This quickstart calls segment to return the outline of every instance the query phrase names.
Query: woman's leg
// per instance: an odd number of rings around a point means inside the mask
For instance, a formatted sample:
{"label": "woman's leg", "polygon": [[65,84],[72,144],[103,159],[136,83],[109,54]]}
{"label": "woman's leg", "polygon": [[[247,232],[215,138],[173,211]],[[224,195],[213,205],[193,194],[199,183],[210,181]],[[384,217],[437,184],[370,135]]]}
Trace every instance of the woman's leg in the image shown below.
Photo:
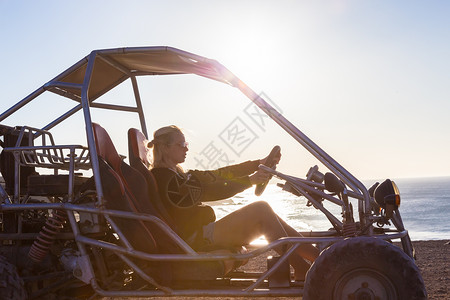
{"label": "woman's leg", "polygon": [[[310,244],[302,244],[298,249],[301,256],[310,261],[310,262],[314,262],[315,260],[319,255],[320,254],[318,249]],[[297,231],[285,222],[283,219],[279,218],[279,220],[282,225],[288,236],[293,237],[302,237],[302,235]]]}
{"label": "woman's leg", "polygon": [[282,237],[286,237],[287,233],[284,229],[277,216],[266,202],[255,202],[235,211],[215,222],[214,235],[213,234],[214,243],[223,246],[239,246],[246,245],[264,234],[267,240],[272,241]]}
{"label": "woman's leg", "polygon": [[[213,238],[215,244],[222,246],[239,246],[246,245],[262,235],[270,242],[278,239],[282,237],[293,236],[302,236],[281,219],[277,215],[266,202],[259,201],[246,206],[232,213],[217,221],[216,221]],[[298,248],[297,255],[290,256],[290,264],[294,267],[296,275],[296,279],[303,279],[304,275],[309,268],[309,264],[304,261],[302,256],[313,262],[318,255],[318,250],[311,245],[304,245]],[[274,249],[280,254],[284,252],[284,249]]]}

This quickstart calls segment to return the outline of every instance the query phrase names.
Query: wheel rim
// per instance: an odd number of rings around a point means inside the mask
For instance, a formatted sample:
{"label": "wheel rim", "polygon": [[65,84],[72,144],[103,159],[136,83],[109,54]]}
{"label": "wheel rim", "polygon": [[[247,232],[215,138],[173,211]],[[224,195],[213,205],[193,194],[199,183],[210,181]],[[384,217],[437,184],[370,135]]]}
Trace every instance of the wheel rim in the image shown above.
{"label": "wheel rim", "polygon": [[333,294],[333,299],[365,300],[380,300],[385,299],[389,300],[394,299],[398,299],[395,287],[390,279],[378,271],[371,269],[357,269],[347,273],[337,281]]}

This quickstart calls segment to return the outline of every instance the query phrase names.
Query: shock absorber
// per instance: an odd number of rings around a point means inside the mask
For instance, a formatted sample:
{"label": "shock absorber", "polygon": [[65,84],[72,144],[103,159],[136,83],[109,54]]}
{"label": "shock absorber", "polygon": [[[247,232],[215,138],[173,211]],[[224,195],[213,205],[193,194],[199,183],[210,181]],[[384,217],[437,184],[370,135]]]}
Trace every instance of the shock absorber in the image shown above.
{"label": "shock absorber", "polygon": [[28,255],[31,260],[37,263],[41,262],[44,259],[52,245],[57,234],[62,228],[67,216],[65,211],[61,210],[55,210],[52,216],[47,219],[46,223],[43,227],[38,236],[31,247]]}
{"label": "shock absorber", "polygon": [[348,200],[344,201],[346,208],[346,212],[343,224],[343,236],[346,237],[352,237],[356,235],[357,233],[357,226],[353,218],[353,211],[352,204],[348,202]]}
{"label": "shock absorber", "polygon": [[356,235],[357,231],[357,226],[355,222],[348,222],[350,223],[345,222],[343,225],[343,236],[346,237],[352,237]]}

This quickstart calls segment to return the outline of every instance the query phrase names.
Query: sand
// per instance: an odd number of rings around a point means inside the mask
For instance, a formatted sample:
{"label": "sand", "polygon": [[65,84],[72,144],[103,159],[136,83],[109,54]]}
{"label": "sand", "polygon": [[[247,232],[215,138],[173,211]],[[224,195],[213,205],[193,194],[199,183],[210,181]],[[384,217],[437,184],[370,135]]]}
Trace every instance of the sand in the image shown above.
{"label": "sand", "polygon": [[434,240],[432,241],[414,241],[413,244],[416,250],[416,262],[422,274],[428,294],[429,299],[450,299],[450,240]]}
{"label": "sand", "polygon": [[[416,251],[416,263],[420,270],[428,293],[428,299],[450,299],[450,240],[434,240],[430,241],[414,241],[413,244]],[[265,267],[267,254],[264,254],[254,259],[253,259],[245,266],[245,270],[252,271],[263,271]],[[161,298],[164,299],[191,300],[198,299],[204,300],[213,299],[223,300],[230,299],[249,299],[247,298],[236,298],[222,297],[218,298],[202,297],[175,297],[173,298]],[[300,298],[285,297],[284,299],[298,299]],[[260,299],[271,299],[269,298],[257,298]]]}

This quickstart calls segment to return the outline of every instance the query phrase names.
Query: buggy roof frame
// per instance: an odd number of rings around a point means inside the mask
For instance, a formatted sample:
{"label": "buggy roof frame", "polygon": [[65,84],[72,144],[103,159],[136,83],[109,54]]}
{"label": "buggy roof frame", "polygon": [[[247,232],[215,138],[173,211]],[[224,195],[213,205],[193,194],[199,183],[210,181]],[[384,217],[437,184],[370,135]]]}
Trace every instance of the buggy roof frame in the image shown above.
{"label": "buggy roof frame", "polygon": [[[99,171],[98,161],[93,132],[90,108],[95,107],[123,111],[136,112],[139,116],[142,131],[147,138],[148,136],[144,114],[136,76],[154,75],[194,74],[221,82],[237,88],[323,164],[350,187],[354,191],[362,196],[360,211],[360,221],[364,221],[361,214],[370,214],[370,196],[364,185],[268,103],[237,77],[217,61],[175,48],[162,46],[153,47],[135,47],[95,50],[4,112],[0,116],[0,123],[4,120],[45,92],[48,91],[77,102],[74,107],[42,128],[42,130],[49,130],[79,111],[83,110],[88,145],[99,201],[103,201],[103,195]],[[136,107],[98,103],[94,101],[129,78],[132,83],[136,103]]]}

